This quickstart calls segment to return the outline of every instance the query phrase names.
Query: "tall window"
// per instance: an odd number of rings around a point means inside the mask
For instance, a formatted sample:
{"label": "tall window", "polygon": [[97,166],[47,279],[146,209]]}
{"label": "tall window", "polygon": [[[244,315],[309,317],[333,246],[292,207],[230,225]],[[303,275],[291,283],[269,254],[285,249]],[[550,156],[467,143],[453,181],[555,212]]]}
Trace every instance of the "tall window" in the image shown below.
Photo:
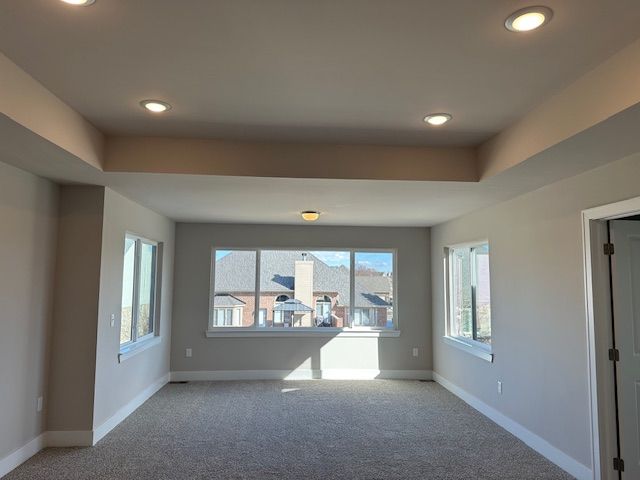
{"label": "tall window", "polygon": [[[396,324],[393,304],[395,252],[387,250],[365,251],[348,250],[230,249],[214,249],[212,257],[212,299],[209,328],[233,326],[265,329],[272,328],[327,328],[394,329]],[[242,313],[238,324],[228,309],[241,308]]]}
{"label": "tall window", "polygon": [[222,249],[214,251],[213,274],[213,281],[214,289],[210,311],[209,328],[222,327],[250,327],[254,326],[255,312],[256,275],[257,257],[257,252],[253,250],[240,250]]}
{"label": "tall window", "polygon": [[158,247],[156,243],[135,236],[127,235],[125,239],[121,320],[120,345],[127,345],[153,336],[155,331],[156,294],[157,272],[157,253]]}
{"label": "tall window", "polygon": [[449,309],[448,320],[448,335],[469,342],[476,342],[490,348],[491,342],[491,316],[490,293],[489,247],[487,243],[480,244],[448,248],[448,275],[449,279],[448,298]]}

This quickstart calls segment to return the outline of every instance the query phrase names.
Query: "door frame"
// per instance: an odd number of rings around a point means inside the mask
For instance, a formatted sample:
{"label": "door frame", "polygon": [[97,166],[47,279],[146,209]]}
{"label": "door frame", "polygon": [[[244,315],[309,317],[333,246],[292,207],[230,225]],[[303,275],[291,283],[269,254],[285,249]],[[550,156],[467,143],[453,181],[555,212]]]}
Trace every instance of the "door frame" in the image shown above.
{"label": "door frame", "polygon": [[612,389],[606,387],[613,385],[613,371],[608,355],[608,349],[612,347],[612,326],[609,258],[603,253],[603,244],[608,242],[607,221],[640,214],[640,197],[626,200],[589,209],[582,211],[583,256],[584,270],[586,318],[588,353],[588,370],[593,480],[610,480],[618,477],[612,475],[612,460],[617,453],[615,414],[615,402]]}

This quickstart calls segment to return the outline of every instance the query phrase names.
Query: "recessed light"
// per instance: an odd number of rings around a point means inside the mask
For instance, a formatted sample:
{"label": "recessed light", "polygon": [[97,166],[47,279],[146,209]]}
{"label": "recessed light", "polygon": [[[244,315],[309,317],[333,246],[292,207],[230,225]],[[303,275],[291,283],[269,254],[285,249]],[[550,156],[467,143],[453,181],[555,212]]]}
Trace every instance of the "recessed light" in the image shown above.
{"label": "recessed light", "polygon": [[171,109],[171,105],[165,102],[157,100],[153,100],[144,100],[140,102],[140,105],[147,110],[154,113],[161,113]]}
{"label": "recessed light", "polygon": [[61,0],[65,3],[76,6],[88,6],[94,3],[95,3],[96,0]]}
{"label": "recessed light", "polygon": [[509,30],[515,32],[525,32],[534,30],[544,25],[550,21],[553,15],[553,12],[550,8],[542,6],[533,6],[518,10],[508,17],[505,22],[505,27]]}
{"label": "recessed light", "polygon": [[302,217],[305,221],[312,222],[317,221],[320,215],[320,212],[314,211],[304,211],[300,213]]}
{"label": "recessed light", "polygon": [[430,125],[435,126],[439,126],[443,125],[448,122],[452,119],[452,115],[445,113],[436,113],[425,116],[423,120]]}

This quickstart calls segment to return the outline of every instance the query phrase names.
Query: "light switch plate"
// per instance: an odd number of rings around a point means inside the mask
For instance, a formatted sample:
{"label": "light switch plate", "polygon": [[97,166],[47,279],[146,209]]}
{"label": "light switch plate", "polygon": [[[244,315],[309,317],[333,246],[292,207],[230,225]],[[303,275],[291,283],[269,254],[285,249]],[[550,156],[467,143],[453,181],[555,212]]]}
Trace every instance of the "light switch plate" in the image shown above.
{"label": "light switch plate", "polygon": [[185,354],[185,355],[187,358],[191,358],[192,356],[192,350],[191,348],[187,348]]}

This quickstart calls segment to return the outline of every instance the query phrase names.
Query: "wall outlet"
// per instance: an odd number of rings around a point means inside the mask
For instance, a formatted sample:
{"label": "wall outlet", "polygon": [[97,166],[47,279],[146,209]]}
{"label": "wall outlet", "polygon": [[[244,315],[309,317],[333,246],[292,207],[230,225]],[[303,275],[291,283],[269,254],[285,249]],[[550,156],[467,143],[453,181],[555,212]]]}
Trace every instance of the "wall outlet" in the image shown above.
{"label": "wall outlet", "polygon": [[500,395],[503,393],[502,385],[502,381],[497,381],[497,390]]}
{"label": "wall outlet", "polygon": [[185,356],[188,358],[191,358],[192,356],[192,349],[190,348],[186,348]]}
{"label": "wall outlet", "polygon": [[43,397],[41,396],[37,398],[37,412],[41,412],[43,408]]}
{"label": "wall outlet", "polygon": [[110,319],[110,325],[111,327],[115,327],[115,314],[111,314]]}
{"label": "wall outlet", "polygon": [[412,351],[413,358],[414,357],[418,357],[419,353],[419,349],[416,347],[414,347]]}

